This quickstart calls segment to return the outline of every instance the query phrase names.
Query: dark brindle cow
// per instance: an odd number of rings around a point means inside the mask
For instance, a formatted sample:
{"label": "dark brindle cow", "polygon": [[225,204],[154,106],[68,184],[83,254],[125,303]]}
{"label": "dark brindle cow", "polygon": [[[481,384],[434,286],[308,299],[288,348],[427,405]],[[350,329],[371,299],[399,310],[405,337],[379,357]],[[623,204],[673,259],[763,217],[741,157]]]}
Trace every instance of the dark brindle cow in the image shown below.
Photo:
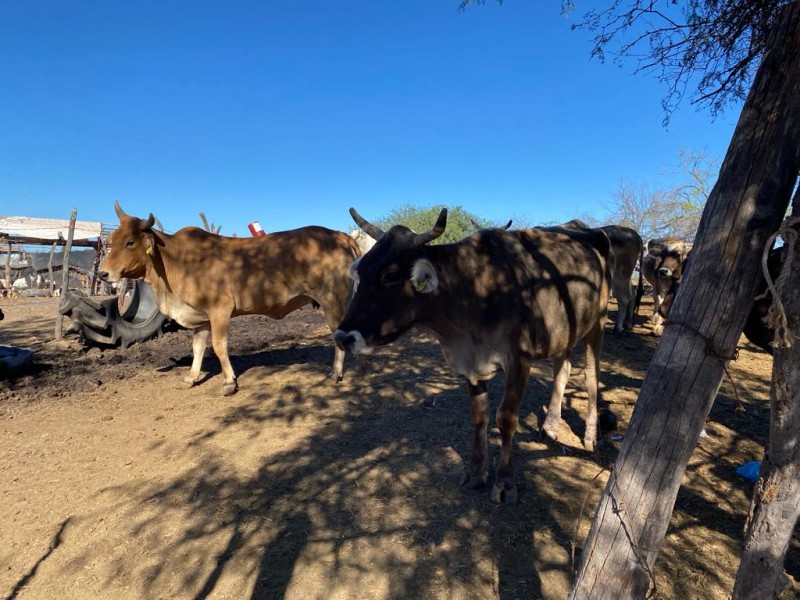
{"label": "dark brindle cow", "polygon": [[[220,362],[223,375],[222,394],[233,394],[237,388],[236,377],[228,356],[227,344],[230,318],[237,315],[260,314],[281,319],[294,310],[311,303],[320,304],[332,332],[341,319],[352,292],[352,283],[348,274],[349,265],[360,255],[356,242],[345,233],[314,226],[257,237],[243,238],[220,236],[195,227],[184,228],[171,235],[153,229],[154,219],[152,214],[145,220],[129,216],[115,203],[120,225],[109,238],[111,250],[101,265],[100,279],[112,283],[124,278],[142,279],[150,284],[160,311],[183,326],[193,330],[193,360],[191,369],[183,384],[190,387],[199,380],[202,360],[210,335],[213,348]],[[342,378],[344,351],[337,345],[331,376],[338,380]]]}
{"label": "dark brindle cow", "polygon": [[676,239],[661,238],[648,240],[647,250],[641,265],[641,275],[652,286],[654,303],[653,314],[651,318],[653,325],[652,334],[659,336],[663,334],[663,319],[659,313],[659,308],[673,282],[681,280],[683,267],[692,245]]}
{"label": "dark brindle cow", "polygon": [[447,211],[443,208],[434,228],[418,235],[404,226],[395,226],[385,233],[350,209],[356,223],[379,242],[350,268],[357,285],[355,295],[334,337],[343,348],[365,354],[374,347],[394,341],[413,326],[425,327],[439,340],[446,362],[466,380],[474,425],[474,439],[468,483],[475,487],[488,481],[487,410],[487,381],[501,370],[508,374],[504,397],[496,415],[502,448],[491,497],[494,502],[514,503],[518,498],[513,476],[512,445],[521,402],[533,359],[553,358],[554,384],[543,432],[556,440],[560,423],[562,397],[571,370],[570,352],[581,339],[586,343],[585,375],[588,400],[584,446],[594,451],[597,441],[597,379],[610,282],[607,263],[610,250],[607,236],[599,230],[580,230],[557,227],[508,231],[498,228],[481,230],[451,245],[427,245],[445,232]]}

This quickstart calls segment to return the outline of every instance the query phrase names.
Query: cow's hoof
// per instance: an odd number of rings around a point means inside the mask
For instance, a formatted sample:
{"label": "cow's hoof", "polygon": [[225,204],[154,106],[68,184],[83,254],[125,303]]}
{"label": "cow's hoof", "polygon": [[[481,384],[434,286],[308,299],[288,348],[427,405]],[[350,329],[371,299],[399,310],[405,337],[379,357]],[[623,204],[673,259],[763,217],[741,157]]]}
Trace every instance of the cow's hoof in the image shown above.
{"label": "cow's hoof", "polygon": [[196,382],[195,380],[190,378],[185,378],[187,379],[183,379],[178,383],[177,387],[180,389],[188,389],[193,388]]}
{"label": "cow's hoof", "polygon": [[331,382],[336,383],[340,383],[343,379],[343,373],[338,374],[334,371],[330,371],[327,375],[327,379],[331,380]]}
{"label": "cow's hoof", "polygon": [[548,417],[545,421],[541,429],[544,434],[553,441],[557,441],[559,436],[559,427],[560,423],[556,422]]}
{"label": "cow's hoof", "polygon": [[227,382],[223,384],[222,389],[222,396],[229,396],[233,394],[237,391],[238,387],[237,382],[233,381],[234,382]]}
{"label": "cow's hoof", "polygon": [[595,440],[584,439],[583,442],[584,449],[589,452],[595,452],[597,448],[597,444]]}
{"label": "cow's hoof", "polygon": [[490,495],[491,501],[497,504],[516,505],[518,502],[518,494],[516,486],[512,483],[508,484],[503,482],[499,482],[494,484]]}
{"label": "cow's hoof", "polygon": [[461,484],[464,488],[465,487],[473,489],[477,489],[482,488],[486,486],[488,482],[488,473],[484,474],[466,474]]}

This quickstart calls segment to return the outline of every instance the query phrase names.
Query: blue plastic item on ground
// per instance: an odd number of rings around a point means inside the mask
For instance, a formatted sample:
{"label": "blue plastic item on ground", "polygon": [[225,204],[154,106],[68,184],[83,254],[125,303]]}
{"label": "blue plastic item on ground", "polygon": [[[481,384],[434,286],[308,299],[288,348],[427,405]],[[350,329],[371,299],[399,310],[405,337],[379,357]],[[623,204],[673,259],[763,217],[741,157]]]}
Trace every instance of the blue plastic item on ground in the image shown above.
{"label": "blue plastic item on ground", "polygon": [[761,465],[761,461],[750,461],[736,469],[736,473],[744,478],[749,481],[753,482],[757,481]]}

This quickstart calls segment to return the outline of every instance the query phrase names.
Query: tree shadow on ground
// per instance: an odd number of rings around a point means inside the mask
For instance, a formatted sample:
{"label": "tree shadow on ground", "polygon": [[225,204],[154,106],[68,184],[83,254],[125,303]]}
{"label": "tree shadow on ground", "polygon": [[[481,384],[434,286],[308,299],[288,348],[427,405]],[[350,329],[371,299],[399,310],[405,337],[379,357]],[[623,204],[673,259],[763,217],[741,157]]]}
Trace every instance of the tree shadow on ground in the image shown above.
{"label": "tree shadow on ground", "polygon": [[[426,337],[407,338],[377,354],[362,375],[355,375],[350,358],[343,383],[322,385],[334,351],[325,332],[300,341],[289,337],[266,348],[249,342],[231,350],[242,390],[225,403],[211,425],[195,431],[189,439],[153,443],[143,460],[165,462],[181,456],[192,466],[177,470],[170,479],[138,480],[109,486],[101,493],[113,503],[109,513],[118,513],[116,535],[153,543],[149,561],[121,560],[107,585],[131,572],[140,572],[140,597],[169,596],[202,599],[226,594],[251,598],[324,597],[404,598],[413,597],[536,598],[565,596],[572,574],[571,551],[583,541],[619,444],[608,437],[600,452],[588,455],[579,448],[586,410],[579,351],[565,400],[563,444],[548,443],[537,433],[549,398],[552,373],[547,360],[536,365],[523,402],[515,450],[521,505],[514,507],[492,505],[487,490],[468,490],[459,485],[469,459],[471,428],[468,397],[461,382],[443,363],[438,346]],[[697,482],[678,495],[679,516],[673,520],[666,556],[659,561],[660,585],[678,597],[690,597],[698,588],[687,579],[684,552],[702,552],[702,534],[735,545],[743,502],[721,503],[718,490],[698,491]],[[657,339],[637,335],[607,335],[600,376],[603,397],[622,418],[620,433],[624,429]],[[724,588],[732,570],[722,557],[707,569],[719,569],[720,575],[706,576],[714,585]],[[489,385],[492,416],[499,402],[505,377],[499,376]],[[493,462],[499,454],[499,434],[491,429],[490,451]],[[712,473],[724,450],[716,448],[705,465]],[[219,362],[211,355],[204,363],[212,381]],[[741,422],[736,439],[748,440],[749,423]],[[728,420],[729,397],[723,396],[719,418]],[[251,460],[244,467],[236,458],[246,450]],[[92,561],[89,554],[74,559],[73,566]],[[182,339],[179,353],[191,351]],[[186,355],[177,364],[187,367]]]}

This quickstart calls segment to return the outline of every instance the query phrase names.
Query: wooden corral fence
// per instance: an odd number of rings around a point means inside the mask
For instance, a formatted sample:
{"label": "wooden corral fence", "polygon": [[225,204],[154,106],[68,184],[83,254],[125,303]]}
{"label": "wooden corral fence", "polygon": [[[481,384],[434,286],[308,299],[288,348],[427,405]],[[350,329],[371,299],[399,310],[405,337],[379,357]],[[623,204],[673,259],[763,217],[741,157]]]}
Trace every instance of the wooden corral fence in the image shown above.
{"label": "wooden corral fence", "polygon": [[89,295],[108,293],[106,285],[97,279],[98,267],[106,250],[106,241],[114,226],[98,222],[80,221],[73,219],[51,219],[24,217],[0,217],[0,296],[48,296],[57,295],[63,290],[79,290]]}

